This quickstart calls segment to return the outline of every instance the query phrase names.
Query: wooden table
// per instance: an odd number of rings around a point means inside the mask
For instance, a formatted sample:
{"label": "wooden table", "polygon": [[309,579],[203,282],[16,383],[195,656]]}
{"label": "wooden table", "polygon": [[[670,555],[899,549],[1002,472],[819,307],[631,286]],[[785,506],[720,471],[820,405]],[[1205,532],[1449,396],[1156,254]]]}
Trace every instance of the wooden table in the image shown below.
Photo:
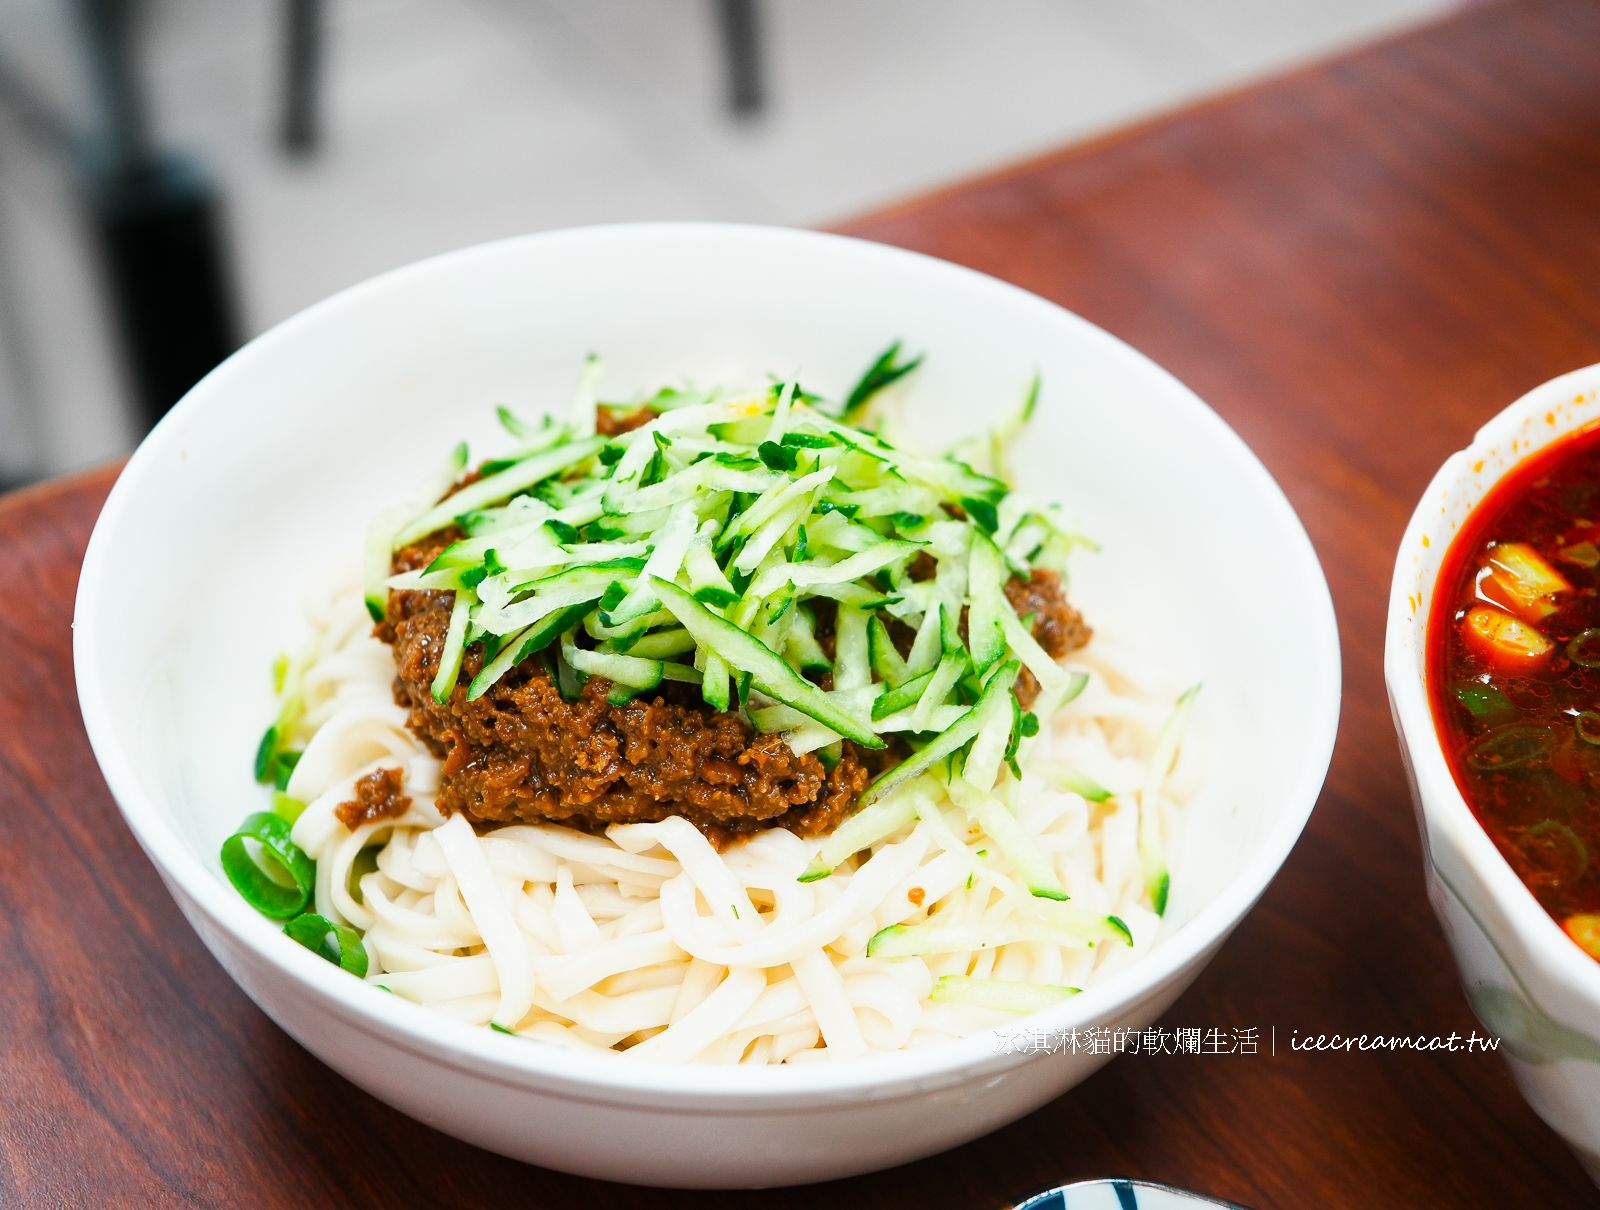
{"label": "wooden table", "polygon": [[[1276,474],[1310,530],[1332,586],[1345,648],[1346,709],[1328,786],[1301,842],[1262,902],[1163,1025],[1277,1028],[1278,1054],[1120,1058],[1064,1098],[990,1137],[898,1171],[762,1196],[770,1204],[987,1209],[1037,1185],[1118,1172],[1177,1183],[1258,1207],[1592,1205],[1596,1192],[1555,1136],[1523,1104],[1498,1057],[1460,1054],[1295,1054],[1282,1045],[1291,1032],[1466,1034],[1475,1027],[1423,892],[1418,842],[1381,683],[1382,622],[1391,562],[1406,517],[1434,468],[1486,418],[1532,385],[1600,357],[1600,5],[1580,0],[1474,7],[1441,25],[1126,133],[858,221],[848,231],[948,258],[1015,282],[1087,316],[1174,370],[1234,425]],[[116,813],[85,743],[72,688],[69,621],[78,562],[113,468],[0,501],[0,938],[0,1204],[11,1206],[741,1205],[744,1197],[635,1190],[546,1172],[482,1153],[406,1119],[344,1083],[282,1034],[236,989],[186,926]]]}

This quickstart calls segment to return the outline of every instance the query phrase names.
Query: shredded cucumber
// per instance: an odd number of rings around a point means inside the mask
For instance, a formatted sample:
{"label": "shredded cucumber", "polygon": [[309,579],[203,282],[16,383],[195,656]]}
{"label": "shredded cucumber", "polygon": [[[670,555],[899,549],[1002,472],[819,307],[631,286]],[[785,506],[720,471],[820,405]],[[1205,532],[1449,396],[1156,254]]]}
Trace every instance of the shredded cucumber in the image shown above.
{"label": "shredded cucumber", "polygon": [[1003,590],[1005,575],[999,553],[990,539],[980,531],[974,531],[969,568],[969,593],[971,602],[968,620],[968,645],[975,668],[981,673],[999,659],[1006,649],[1006,635],[1002,632],[1001,615],[1007,611]]}
{"label": "shredded cucumber", "polygon": [[1160,795],[1177,754],[1193,703],[1201,686],[1195,685],[1182,694],[1158,736],[1155,751],[1147,770],[1146,779],[1140,795],[1139,849],[1146,886],[1157,914],[1164,915],[1167,903],[1170,881],[1159,815]]}
{"label": "shredded cucumber", "polygon": [[870,728],[835,705],[823,692],[802,677],[774,652],[742,629],[711,612],[681,588],[657,579],[651,582],[656,594],[700,644],[716,654],[726,665],[751,676],[759,689],[867,748],[880,748],[884,746]]}
{"label": "shredded cucumber", "polygon": [[915,823],[918,816],[917,788],[914,784],[903,787],[898,793],[881,799],[858,812],[837,826],[824,842],[816,858],[800,877],[801,882],[814,881],[828,876],[838,864],[855,853],[870,846]]}
{"label": "shredded cucumber", "polygon": [[379,512],[368,527],[364,565],[364,597],[369,613],[375,622],[382,622],[386,616],[387,598],[386,582],[389,576],[395,534],[420,514],[425,513],[450,487],[464,470],[468,457],[468,446],[464,442],[457,445],[441,467],[418,487],[408,502]]}
{"label": "shredded cucumber", "polygon": [[1078,770],[1061,762],[1045,760],[1037,760],[1030,765],[1030,769],[1055,788],[1076,793],[1088,801],[1103,802],[1112,797],[1112,792]]}
{"label": "shredded cucumber", "polygon": [[943,608],[940,602],[934,601],[927,608],[906,661],[905,677],[914,678],[933,671],[942,655],[942,628]]}
{"label": "shredded cucumber", "polygon": [[898,765],[882,774],[867,787],[860,799],[863,808],[905,782],[929,770],[973,739],[992,718],[1011,709],[1011,685],[1021,665],[1013,661],[1001,667],[991,679],[977,703],[930,743]]}
{"label": "shredded cucumber", "polygon": [[530,655],[543,649],[581,618],[589,608],[589,602],[581,602],[546,616],[537,624],[526,628],[505,639],[504,644],[493,660],[474,678],[469,687],[467,701],[473,701],[480,697],[508,671]]}
{"label": "shredded cucumber", "polygon": [[[574,697],[588,677],[603,678],[619,701],[673,679],[691,684],[717,710],[741,709],[754,689],[793,713],[761,717],[797,751],[820,747],[838,756],[840,739],[880,748],[879,730],[917,733],[913,755],[873,783],[861,800],[864,807],[945,761],[990,785],[1003,764],[1015,766],[1021,734],[1009,683],[1025,665],[1043,685],[1045,707],[1068,699],[1073,683],[1042,651],[1004,598],[1005,581],[1071,546],[1052,513],[982,470],[999,468],[983,447],[980,469],[956,459],[917,456],[838,417],[859,418],[879,390],[919,364],[891,349],[861,381],[850,405],[833,406],[789,380],[752,394],[665,390],[645,400],[648,422],[610,438],[596,434],[600,361],[588,360],[566,422],[529,423],[501,408],[500,420],[518,446],[510,459],[488,464],[482,477],[445,496],[466,465],[462,447],[418,499],[380,515],[369,531],[366,596],[375,619],[383,615],[386,589],[456,593],[433,693],[442,702],[453,692],[467,648],[482,642],[484,663],[466,691],[475,700],[522,662],[544,651],[565,697]],[[456,523],[466,532],[422,570],[389,576],[389,553]],[[897,647],[890,631],[897,624],[916,632],[909,648]],[[831,693],[812,682],[831,675]]]}
{"label": "shredded cucumber", "polygon": [[1131,946],[1133,942],[1131,932],[1121,919],[1113,915],[1098,915],[1072,902],[1045,897],[1036,897],[1026,901],[1022,906],[1025,913],[1043,922],[1077,935],[1085,942],[1095,944],[1102,941],[1115,940]]}
{"label": "shredded cucumber", "polygon": [[599,676],[634,690],[643,690],[653,688],[660,684],[663,676],[663,665],[661,661],[643,659],[627,655],[611,654],[579,648],[564,641],[562,645],[562,656],[574,669],[589,676]]}
{"label": "shredded cucumber", "polygon": [[510,497],[592,456],[606,443],[600,438],[592,437],[562,444],[530,456],[495,474],[481,479],[442,501],[399,530],[392,540],[393,548],[399,549],[453,523],[458,515]]}
{"label": "shredded cucumber", "polygon": [[898,958],[975,951],[1028,941],[1044,942],[1069,947],[1084,948],[1088,943],[1074,933],[1037,921],[1012,918],[992,924],[967,924],[943,925],[933,921],[921,924],[889,926],[873,936],[866,949],[869,957]]}
{"label": "shredded cucumber", "polygon": [[929,998],[934,1001],[1021,1013],[1029,1013],[1041,1010],[1079,993],[1080,989],[1068,986],[1038,984],[954,975],[948,975],[940,978]]}
{"label": "shredded cucumber", "polygon": [[465,639],[471,608],[477,604],[476,596],[467,588],[456,593],[445,641],[437,673],[430,690],[434,699],[442,703],[448,701],[457,682],[465,649]]}
{"label": "shredded cucumber", "polygon": [[979,790],[986,790],[993,786],[1007,751],[1010,738],[1015,728],[1017,712],[1014,693],[1009,704],[1011,708],[997,711],[988,720],[975,739],[967,755],[963,768],[963,777]]}
{"label": "shredded cucumber", "polygon": [[892,641],[887,627],[879,616],[874,615],[870,620],[868,629],[869,657],[872,670],[878,678],[892,689],[898,686],[908,678],[906,665]]}
{"label": "shredded cucumber", "polygon": [[922,695],[917,701],[913,718],[913,729],[920,731],[928,730],[933,713],[942,705],[950,692],[969,666],[964,651],[944,654],[935,671],[929,677]]}
{"label": "shredded cucumber", "polygon": [[908,681],[903,681],[874,701],[872,709],[872,717],[875,722],[905,710],[917,704],[933,679],[934,673],[929,672]]}
{"label": "shredded cucumber", "polygon": [[629,654],[646,659],[660,660],[696,650],[697,644],[693,634],[680,627],[674,627],[646,635],[631,644],[627,650]]}

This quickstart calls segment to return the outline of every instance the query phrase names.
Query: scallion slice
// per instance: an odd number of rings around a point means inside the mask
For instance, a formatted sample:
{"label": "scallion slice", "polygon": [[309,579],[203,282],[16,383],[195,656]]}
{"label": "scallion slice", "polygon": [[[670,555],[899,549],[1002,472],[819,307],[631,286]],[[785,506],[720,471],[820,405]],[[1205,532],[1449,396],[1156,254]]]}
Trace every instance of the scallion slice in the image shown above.
{"label": "scallion slice", "polygon": [[220,856],[224,872],[248,904],[269,917],[287,919],[301,912],[313,894],[316,874],[315,862],[290,840],[291,823],[282,815],[271,812],[258,812],[248,816],[238,830],[223,843]]}
{"label": "scallion slice", "polygon": [[335,924],[318,914],[306,913],[294,918],[284,930],[288,937],[327,960],[359,978],[366,978],[369,961],[365,946],[355,932],[348,927]]}

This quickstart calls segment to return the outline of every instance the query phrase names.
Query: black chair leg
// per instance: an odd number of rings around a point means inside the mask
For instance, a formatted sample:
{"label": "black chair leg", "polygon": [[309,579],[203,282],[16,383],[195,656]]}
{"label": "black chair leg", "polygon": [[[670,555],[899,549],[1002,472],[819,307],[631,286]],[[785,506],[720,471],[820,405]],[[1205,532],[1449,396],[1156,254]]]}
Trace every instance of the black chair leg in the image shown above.
{"label": "black chair leg", "polygon": [[765,103],[757,0],[717,0],[719,21],[723,43],[727,74],[728,106],[735,117],[752,117],[760,113]]}
{"label": "black chair leg", "polygon": [[150,136],[136,53],[134,0],[79,0],[87,59],[98,88],[105,152],[89,161],[86,182],[108,285],[146,425],[153,425],[193,384],[237,347],[237,328],[220,198],[208,175],[192,160],[157,150]]}
{"label": "black chair leg", "polygon": [[319,104],[323,34],[323,0],[285,0],[284,85],[282,119],[280,135],[281,146],[290,155],[308,155],[316,150],[320,135]]}

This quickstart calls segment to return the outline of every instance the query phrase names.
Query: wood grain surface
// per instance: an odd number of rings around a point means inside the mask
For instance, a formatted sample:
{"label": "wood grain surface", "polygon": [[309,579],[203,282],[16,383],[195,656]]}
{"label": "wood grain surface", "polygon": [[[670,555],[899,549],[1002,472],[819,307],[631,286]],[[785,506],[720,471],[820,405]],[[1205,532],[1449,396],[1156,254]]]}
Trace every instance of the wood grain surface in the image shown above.
{"label": "wood grain surface", "polygon": [[[1292,1033],[1464,1034],[1476,1028],[1422,889],[1419,847],[1381,681],[1382,622],[1391,562],[1406,518],[1434,468],[1487,418],[1532,385],[1600,357],[1600,5],[1580,0],[1473,7],[1446,23],[1123,134],[861,220],[848,231],[971,265],[1058,301],[1134,344],[1188,382],[1242,434],[1285,488],[1320,551],[1339,614],[1347,680],[1341,735],[1326,789],[1304,836],[1269,892],[1163,1025],[1276,1028],[1277,1054],[1122,1057],[1060,1100],[983,1140],[890,1173],[760,1195],[768,1205],[989,1210],[1036,1186],[1113,1173],[1168,1181],[1258,1207],[1593,1205],[1597,1193],[1559,1141],[1522,1103],[1500,1058],[1478,1054],[1290,1054]],[[87,748],[72,687],[69,627],[78,562],[114,468],[0,500],[0,1147],[0,1206],[735,1206],[749,1196],[630,1189],[532,1168],[474,1150],[399,1115],[337,1078],[279,1031],[237,990],[187,927],[115,811]]]}

